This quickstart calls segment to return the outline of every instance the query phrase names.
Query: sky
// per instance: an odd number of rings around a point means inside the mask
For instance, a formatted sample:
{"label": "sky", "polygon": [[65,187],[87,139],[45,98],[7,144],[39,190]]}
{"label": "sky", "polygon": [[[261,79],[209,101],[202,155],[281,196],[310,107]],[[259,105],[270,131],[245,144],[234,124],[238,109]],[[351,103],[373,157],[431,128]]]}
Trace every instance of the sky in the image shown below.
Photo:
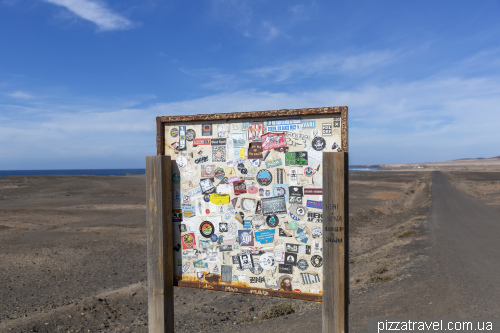
{"label": "sky", "polygon": [[146,156],[156,154],[156,116],[160,116],[335,106],[349,106],[349,164],[418,163],[472,157],[500,156],[500,0],[478,1],[314,1],[214,0],[192,1],[122,0],[0,0],[0,170],[132,168],[144,168]]}

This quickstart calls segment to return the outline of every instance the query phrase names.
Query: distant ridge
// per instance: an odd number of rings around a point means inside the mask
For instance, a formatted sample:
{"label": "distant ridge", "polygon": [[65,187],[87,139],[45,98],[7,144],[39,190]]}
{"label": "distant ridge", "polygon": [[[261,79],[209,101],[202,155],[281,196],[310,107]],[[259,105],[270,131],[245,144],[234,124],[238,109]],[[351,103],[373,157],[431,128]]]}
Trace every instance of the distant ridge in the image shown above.
{"label": "distant ridge", "polygon": [[483,158],[485,157],[469,158],[465,158],[450,160],[451,161],[457,161],[474,160],[483,160],[496,159],[500,159],[500,156],[495,156],[497,157]]}

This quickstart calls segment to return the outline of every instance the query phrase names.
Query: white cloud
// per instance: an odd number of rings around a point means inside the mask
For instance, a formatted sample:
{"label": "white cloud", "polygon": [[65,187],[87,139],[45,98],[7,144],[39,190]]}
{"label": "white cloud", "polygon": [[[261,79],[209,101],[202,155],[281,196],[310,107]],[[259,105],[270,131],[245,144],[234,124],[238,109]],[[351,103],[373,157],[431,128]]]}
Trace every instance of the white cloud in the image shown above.
{"label": "white cloud", "polygon": [[11,97],[17,98],[20,99],[33,99],[34,97],[34,96],[25,92],[21,91],[16,91],[14,92],[5,94]]}
{"label": "white cloud", "polygon": [[79,17],[92,22],[98,26],[99,30],[105,31],[118,30],[123,30],[132,28],[134,25],[131,21],[124,17],[111,11],[106,5],[106,4],[99,1],[81,0],[43,0],[49,3],[64,7]]}

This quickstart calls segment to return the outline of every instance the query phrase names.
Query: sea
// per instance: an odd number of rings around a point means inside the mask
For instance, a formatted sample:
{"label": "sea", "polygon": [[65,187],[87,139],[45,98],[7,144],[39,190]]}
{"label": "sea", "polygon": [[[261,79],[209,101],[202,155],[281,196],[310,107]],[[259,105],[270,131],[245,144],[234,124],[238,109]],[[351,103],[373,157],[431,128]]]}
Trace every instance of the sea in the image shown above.
{"label": "sea", "polygon": [[0,177],[13,176],[21,176],[44,175],[88,175],[111,176],[122,176],[128,174],[145,174],[145,169],[71,169],[67,170],[0,170]]}
{"label": "sea", "polygon": [[[13,176],[21,176],[44,175],[89,175],[112,176],[122,176],[128,174],[145,174],[145,169],[71,169],[67,170],[0,170],[0,177]],[[348,171],[375,171],[381,168],[378,166],[350,166]]]}

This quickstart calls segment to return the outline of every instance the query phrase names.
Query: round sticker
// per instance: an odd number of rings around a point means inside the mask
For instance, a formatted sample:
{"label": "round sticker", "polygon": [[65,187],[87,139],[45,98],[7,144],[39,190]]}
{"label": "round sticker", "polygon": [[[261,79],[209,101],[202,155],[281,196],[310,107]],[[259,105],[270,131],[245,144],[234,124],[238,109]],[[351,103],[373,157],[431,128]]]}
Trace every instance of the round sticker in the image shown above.
{"label": "round sticker", "polygon": [[194,244],[194,238],[191,234],[187,234],[183,236],[183,244],[184,244],[186,248],[192,248]]}
{"label": "round sticker", "polygon": [[243,209],[247,211],[255,211],[256,201],[253,199],[248,199],[244,198],[246,199],[242,199],[242,203],[241,204]]}
{"label": "round sticker", "polygon": [[244,163],[240,163],[237,165],[237,169],[240,170],[241,173],[241,170],[246,169]]}
{"label": "round sticker", "polygon": [[210,200],[210,195],[209,194],[205,194],[204,196],[204,200],[205,202],[209,202]]}
{"label": "round sticker", "polygon": [[210,214],[210,209],[206,209],[206,214]]}
{"label": "round sticker", "polygon": [[321,151],[326,148],[326,142],[324,138],[319,136],[316,136],[312,141],[312,145],[313,149],[317,151]]}
{"label": "round sticker", "polygon": [[246,190],[248,190],[248,193],[253,194],[257,194],[259,190],[257,187],[253,186],[251,187],[250,187]]}
{"label": "round sticker", "polygon": [[230,212],[226,212],[224,216],[224,219],[227,220],[231,219],[232,215]]}
{"label": "round sticker", "polygon": [[259,159],[252,159],[251,158],[250,163],[253,165],[251,166],[258,167],[261,165],[261,160]]}
{"label": "round sticker", "polygon": [[290,217],[294,220],[297,221],[301,220],[300,219],[299,217],[295,215],[291,212],[289,212]]}
{"label": "round sticker", "polygon": [[297,222],[293,221],[290,221],[288,225],[289,225],[289,228],[293,230],[297,229],[298,225]]}
{"label": "round sticker", "polygon": [[260,264],[258,264],[254,267],[251,267],[250,270],[253,274],[258,275],[262,273],[264,269],[262,268]]}
{"label": "round sticker", "polygon": [[172,180],[174,184],[180,184],[181,178],[179,174],[180,173],[174,173],[172,177]]}
{"label": "round sticker", "polygon": [[313,176],[314,173],[314,169],[310,167],[306,167],[304,170],[304,175],[308,177],[309,177]]}
{"label": "round sticker", "polygon": [[277,216],[275,215],[268,215],[266,219],[266,222],[269,227],[274,228],[279,225],[279,220]]}
{"label": "round sticker", "polygon": [[210,237],[211,241],[213,242],[217,242],[218,240],[218,236],[216,234],[212,234]]}
{"label": "round sticker", "polygon": [[238,280],[238,275],[233,275],[233,282],[237,282]]}
{"label": "round sticker", "polygon": [[272,181],[272,177],[271,172],[266,169],[261,169],[257,174],[256,179],[257,177],[257,182],[262,186],[268,186]]}
{"label": "round sticker", "polygon": [[268,270],[273,269],[271,268],[275,266],[275,259],[272,253],[264,253],[260,258],[259,263],[262,268]]}
{"label": "round sticker", "polygon": [[322,257],[318,255],[315,255],[311,257],[311,265],[317,268],[322,266]]}
{"label": "round sticker", "polygon": [[306,260],[302,259],[298,261],[297,264],[298,269],[303,270],[301,271],[305,271],[308,267],[309,266]]}
{"label": "round sticker", "polygon": [[170,135],[175,138],[178,137],[179,133],[179,132],[178,128],[172,128],[170,132]]}
{"label": "round sticker", "polygon": [[212,129],[212,125],[210,124],[204,124],[203,126],[203,130],[206,132],[210,132]]}
{"label": "round sticker", "polygon": [[176,162],[179,168],[182,169],[186,167],[188,162],[186,158],[187,157],[181,156],[179,156],[176,160]]}
{"label": "round sticker", "polygon": [[214,227],[212,223],[208,221],[205,221],[200,224],[200,229],[199,227],[200,233],[201,235],[206,238],[210,238],[214,233]]}
{"label": "round sticker", "polygon": [[218,169],[217,167],[214,174],[216,179],[220,179],[224,178],[225,174],[225,172],[223,168],[218,167]]}
{"label": "round sticker", "polygon": [[305,215],[307,211],[305,207],[301,206],[297,206],[296,208],[296,212],[297,216],[301,217],[305,216]]}
{"label": "round sticker", "polygon": [[312,229],[311,234],[312,232],[312,237],[314,238],[318,238],[322,237],[322,228],[320,227],[316,227]]}
{"label": "round sticker", "polygon": [[186,132],[186,140],[189,141],[193,141],[196,136],[196,134],[194,130],[192,129],[188,129]]}
{"label": "round sticker", "polygon": [[280,186],[276,186],[273,190],[273,193],[275,197],[278,196],[284,196],[286,195],[286,191],[285,187]]}
{"label": "round sticker", "polygon": [[247,168],[242,168],[241,170],[240,168],[240,173],[245,175],[249,173],[248,172]]}

